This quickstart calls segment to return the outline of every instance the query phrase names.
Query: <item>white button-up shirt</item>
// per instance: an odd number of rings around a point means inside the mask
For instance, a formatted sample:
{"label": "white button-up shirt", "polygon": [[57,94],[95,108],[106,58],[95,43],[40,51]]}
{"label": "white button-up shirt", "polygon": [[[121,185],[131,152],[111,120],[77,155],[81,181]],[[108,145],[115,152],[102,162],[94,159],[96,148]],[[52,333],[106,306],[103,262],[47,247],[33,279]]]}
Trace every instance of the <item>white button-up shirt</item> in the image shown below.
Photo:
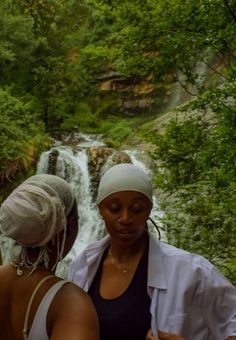
{"label": "white button-up shirt", "polygon": [[[156,339],[158,339],[157,330],[165,332],[174,333],[182,336],[189,340],[223,340],[230,336],[236,336],[236,288],[207,260],[200,256],[192,254],[159,241],[150,236],[149,249],[147,291],[151,299],[150,311],[152,316],[151,327]],[[110,243],[110,237],[106,236],[105,238],[90,245],[74,260],[69,271],[69,279],[77,284],[87,292],[91,285],[100,263],[103,252]]]}

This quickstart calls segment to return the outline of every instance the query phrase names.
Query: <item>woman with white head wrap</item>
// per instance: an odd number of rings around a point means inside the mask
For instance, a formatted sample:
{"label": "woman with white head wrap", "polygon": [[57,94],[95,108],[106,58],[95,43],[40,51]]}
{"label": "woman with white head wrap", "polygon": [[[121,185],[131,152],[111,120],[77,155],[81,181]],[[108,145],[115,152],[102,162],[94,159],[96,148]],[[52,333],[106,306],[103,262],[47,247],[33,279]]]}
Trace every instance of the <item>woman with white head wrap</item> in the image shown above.
{"label": "woman with white head wrap", "polygon": [[88,246],[72,264],[68,277],[89,293],[96,308],[100,324],[100,340],[114,339],[119,340],[125,339],[144,340],[158,339],[163,340],[180,340],[189,339],[193,340],[208,339],[220,340],[225,339],[236,340],[236,290],[216,269],[213,265],[203,258],[161,242],[148,233],[147,223],[152,207],[152,187],[149,177],[143,170],[132,164],[118,164],[107,170],[102,177],[99,184],[97,199],[99,211],[104,221],[108,234],[105,238]]}
{"label": "woman with white head wrap", "polygon": [[[21,247],[19,256],[8,264],[0,267],[0,319],[1,335],[5,339],[25,339],[42,340],[63,338],[74,339],[98,339],[98,327],[96,313],[89,297],[80,289],[73,284],[59,278],[55,274],[57,264],[70,250],[75,240],[78,230],[78,223],[77,204],[71,187],[65,180],[57,176],[46,174],[31,176],[13,191],[2,204],[0,210],[0,230],[1,234],[15,240]],[[57,312],[56,305],[59,309],[63,304],[63,311]],[[54,309],[49,307],[53,301]],[[77,300],[78,306],[73,306]],[[1,294],[5,298],[1,300]]]}
{"label": "woman with white head wrap", "polygon": [[[58,176],[48,175],[43,174],[33,176],[27,180],[11,193],[7,199],[2,204],[0,212],[0,230],[2,234],[15,240],[18,244],[22,246],[22,259],[25,265],[29,265],[29,261],[27,261],[27,247],[40,248],[39,257],[31,266],[34,271],[38,264],[43,260],[45,265],[47,265],[48,257],[47,243],[52,240],[57,241],[59,234],[63,229],[64,233],[64,240],[66,233],[67,217],[75,201],[74,195],[68,183]],[[58,260],[62,259],[64,241],[58,251]],[[58,265],[56,261],[55,266]]]}

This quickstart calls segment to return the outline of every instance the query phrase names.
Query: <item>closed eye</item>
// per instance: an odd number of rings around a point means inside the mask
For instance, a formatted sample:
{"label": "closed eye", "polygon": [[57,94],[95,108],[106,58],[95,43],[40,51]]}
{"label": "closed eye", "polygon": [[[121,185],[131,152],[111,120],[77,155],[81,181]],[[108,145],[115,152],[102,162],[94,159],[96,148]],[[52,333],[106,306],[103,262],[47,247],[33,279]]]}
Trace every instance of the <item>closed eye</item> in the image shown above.
{"label": "closed eye", "polygon": [[108,207],[108,210],[112,213],[118,213],[120,210],[120,206],[114,205],[112,205]]}
{"label": "closed eye", "polygon": [[140,213],[144,211],[145,209],[145,207],[144,206],[139,204],[136,204],[132,206],[131,209],[132,212],[138,214],[136,213]]}

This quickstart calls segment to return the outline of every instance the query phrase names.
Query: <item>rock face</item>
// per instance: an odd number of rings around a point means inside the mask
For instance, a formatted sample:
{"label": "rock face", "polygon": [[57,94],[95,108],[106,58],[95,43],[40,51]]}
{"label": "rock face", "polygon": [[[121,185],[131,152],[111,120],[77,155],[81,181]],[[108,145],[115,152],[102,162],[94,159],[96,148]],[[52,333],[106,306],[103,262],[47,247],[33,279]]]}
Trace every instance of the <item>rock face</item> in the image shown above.
{"label": "rock face", "polygon": [[150,78],[146,77],[147,78],[134,77],[126,78],[113,71],[104,72],[99,79],[100,85],[99,84],[100,96],[102,101],[107,100],[111,100],[108,98],[112,98],[112,104],[113,111],[123,115],[131,117],[139,114],[143,112],[148,112],[154,108],[156,104],[157,92],[156,94],[155,88],[150,82]]}
{"label": "rock face", "polygon": [[49,155],[48,168],[48,173],[55,175],[56,173],[57,158],[59,154],[59,153],[57,149],[53,149]]}
{"label": "rock face", "polygon": [[[191,96],[186,92],[173,75],[167,75],[165,80],[157,83],[153,81],[153,76],[151,75],[144,77],[138,76],[126,77],[113,70],[111,65],[104,69],[98,80],[100,104],[98,100],[97,105],[103,106],[104,113],[111,113],[119,115],[123,117],[131,117],[143,114],[147,115],[155,113],[155,114],[160,113],[162,114],[172,109],[178,105],[189,100]],[[107,102],[107,106],[103,104]]]}

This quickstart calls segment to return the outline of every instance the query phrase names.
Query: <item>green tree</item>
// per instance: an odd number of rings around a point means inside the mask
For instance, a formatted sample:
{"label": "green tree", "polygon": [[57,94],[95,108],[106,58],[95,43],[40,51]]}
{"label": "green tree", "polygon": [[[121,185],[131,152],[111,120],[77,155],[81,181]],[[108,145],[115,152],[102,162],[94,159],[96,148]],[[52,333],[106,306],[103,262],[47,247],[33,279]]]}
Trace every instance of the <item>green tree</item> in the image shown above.
{"label": "green tree", "polygon": [[[210,259],[235,283],[236,254],[235,250],[236,240],[236,163],[236,118],[235,101],[236,87],[232,83],[204,92],[199,100],[190,104],[185,108],[188,112],[194,109],[194,117],[188,114],[180,123],[176,118],[166,126],[166,134],[162,135],[152,136],[153,141],[157,147],[153,155],[159,165],[156,174],[156,184],[163,192],[161,204],[166,213],[162,221],[163,225],[167,232],[167,237],[171,243],[197,253],[204,255]],[[208,114],[203,115],[207,110]],[[198,110],[198,116],[195,115]]]}
{"label": "green tree", "polygon": [[37,160],[37,156],[42,149],[44,147],[49,144],[49,138],[44,132],[44,128],[43,124],[39,124],[37,115],[34,111],[34,103],[29,101],[25,102],[19,98],[12,96],[9,89],[0,89],[0,143],[1,147],[0,152],[0,179],[1,183],[5,179],[9,179],[21,170],[25,170],[33,164]]}
{"label": "green tree", "polygon": [[[110,1],[100,0],[90,2],[103,19],[103,28],[106,21],[110,23],[110,28],[102,31],[104,34],[103,39],[97,39],[93,46],[99,48],[103,46],[105,52],[107,46],[113,49],[113,59],[115,67],[126,75],[130,74],[139,75],[153,75],[156,79],[165,78],[168,73],[181,69],[192,83],[198,78],[197,70],[200,62],[208,65],[210,57],[224,58],[224,62],[229,65],[235,52],[235,2],[231,0],[215,0],[211,1],[201,0],[197,3],[191,0],[185,1],[178,0],[164,1],[118,0]],[[93,23],[94,30],[99,31],[98,25],[101,25],[101,20]]]}
{"label": "green tree", "polygon": [[67,1],[63,0],[58,1],[48,0],[27,1],[22,0],[15,3],[5,0],[2,5],[3,14],[1,26],[5,28],[1,31],[2,47],[0,50],[0,68],[3,74],[1,85],[10,85],[15,94],[23,96],[29,94],[35,98],[35,104],[47,129],[52,129],[58,127],[63,120],[76,112],[76,104],[80,98],[80,93],[83,92],[83,87],[80,83],[80,75],[78,72],[78,62],[79,46],[76,45],[76,41],[79,34],[78,31],[83,22],[86,9],[82,2],[78,2],[74,0]]}
{"label": "green tree", "polygon": [[32,59],[32,54],[36,46],[36,43],[33,31],[33,19],[23,14],[17,9],[12,7],[12,1],[4,0],[0,4],[0,10],[1,14],[0,19],[0,77],[0,83],[2,86],[16,83],[24,85],[27,80],[26,74],[29,72]]}

